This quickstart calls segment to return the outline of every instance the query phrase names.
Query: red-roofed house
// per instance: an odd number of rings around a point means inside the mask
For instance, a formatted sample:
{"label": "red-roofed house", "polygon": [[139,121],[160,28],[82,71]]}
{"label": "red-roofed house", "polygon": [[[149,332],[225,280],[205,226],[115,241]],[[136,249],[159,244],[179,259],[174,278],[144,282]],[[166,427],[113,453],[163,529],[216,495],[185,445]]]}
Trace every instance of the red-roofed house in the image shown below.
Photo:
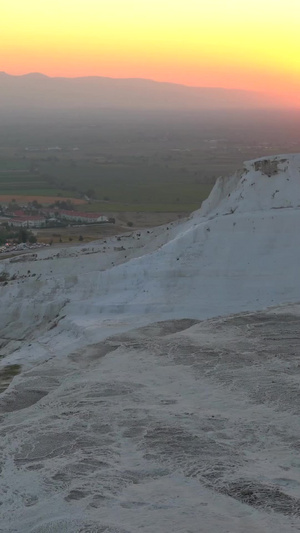
{"label": "red-roofed house", "polygon": [[8,223],[13,226],[18,227],[41,227],[45,225],[45,219],[39,216],[35,216],[23,215],[25,216],[21,216],[14,218],[8,219]]}
{"label": "red-roofed house", "polygon": [[108,222],[108,218],[106,216],[95,213],[90,213],[68,210],[59,210],[58,212],[58,216],[63,219],[72,221],[77,222],[89,223],[102,222]]}

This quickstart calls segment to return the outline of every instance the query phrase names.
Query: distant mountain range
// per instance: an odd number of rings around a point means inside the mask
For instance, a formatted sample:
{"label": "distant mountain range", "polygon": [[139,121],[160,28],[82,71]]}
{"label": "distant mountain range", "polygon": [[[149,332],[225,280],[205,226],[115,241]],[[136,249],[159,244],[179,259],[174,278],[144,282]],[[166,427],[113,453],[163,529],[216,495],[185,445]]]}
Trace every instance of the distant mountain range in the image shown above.
{"label": "distant mountain range", "polygon": [[67,109],[77,108],[98,109],[104,108],[141,110],[146,109],[238,109],[282,107],[282,102],[265,94],[248,91],[232,89],[200,87],[190,87],[178,84],[158,82],[145,79],[118,79],[102,77],[53,78],[37,73],[28,74],[20,76],[13,76],[0,71],[0,109],[24,109],[28,108]]}

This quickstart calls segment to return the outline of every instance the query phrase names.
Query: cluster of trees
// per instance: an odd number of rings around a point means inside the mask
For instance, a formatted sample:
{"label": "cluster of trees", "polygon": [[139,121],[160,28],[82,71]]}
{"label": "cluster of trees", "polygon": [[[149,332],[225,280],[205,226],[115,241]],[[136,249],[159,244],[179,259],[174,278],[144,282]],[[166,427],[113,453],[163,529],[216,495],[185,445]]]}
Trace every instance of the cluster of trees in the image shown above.
{"label": "cluster of trees", "polygon": [[58,208],[64,210],[75,210],[75,207],[73,203],[69,200],[62,200],[60,201],[58,200],[52,204],[51,205],[50,207],[53,208],[57,207]]}
{"label": "cluster of trees", "polygon": [[[36,214],[36,210],[40,209],[44,206],[37,201],[38,200],[34,200],[30,202],[29,201],[25,210],[28,214]],[[23,207],[22,207],[17,203],[15,199],[12,199],[9,203],[7,207],[7,211],[12,212],[18,210],[22,210],[25,208]],[[0,212],[5,212],[5,208],[2,207],[4,206],[0,206]]]}
{"label": "cluster of trees", "polygon": [[37,200],[34,200],[28,203],[28,208],[33,208],[35,210],[44,208],[42,207],[44,206],[37,201]]}
{"label": "cluster of trees", "polygon": [[[53,232],[52,237],[58,237],[59,239],[60,240],[56,242],[62,243],[63,241],[61,237],[61,234],[58,233],[54,233]],[[78,240],[78,241],[82,242],[84,239],[85,238],[81,235],[79,235]],[[68,237],[69,242],[71,242],[73,241],[73,237],[71,236]],[[49,242],[50,245],[52,245],[54,241],[52,238]]]}
{"label": "cluster of trees", "polygon": [[35,236],[31,231],[26,228],[21,228],[17,229],[9,227],[7,223],[0,224],[0,245],[4,245],[8,240],[13,241],[17,243],[24,243],[28,242],[31,243],[35,243],[37,240]]}

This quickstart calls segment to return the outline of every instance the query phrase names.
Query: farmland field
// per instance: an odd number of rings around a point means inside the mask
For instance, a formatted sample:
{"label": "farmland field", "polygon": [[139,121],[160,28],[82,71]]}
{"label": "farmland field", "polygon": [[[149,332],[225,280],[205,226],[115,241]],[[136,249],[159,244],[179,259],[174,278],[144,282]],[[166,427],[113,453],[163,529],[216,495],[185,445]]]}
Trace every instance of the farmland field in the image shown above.
{"label": "farmland field", "polygon": [[0,194],[0,203],[7,204],[14,200],[18,203],[26,203],[31,202],[35,200],[39,203],[44,205],[51,204],[55,202],[59,199],[70,200],[76,205],[86,205],[87,203],[84,199],[74,198],[69,197],[59,198],[56,196],[38,195],[34,195],[36,194],[30,195],[25,193],[23,194]]}
{"label": "farmland field", "polygon": [[153,164],[134,157],[123,158],[119,161],[99,163],[97,158],[67,158],[65,154],[60,155],[53,158],[46,158],[35,155],[24,159],[0,159],[0,202],[7,203],[13,199],[19,202],[26,202],[36,200],[41,204],[52,203],[60,199],[70,199],[74,205],[86,204],[85,210],[95,212],[190,212],[200,207],[201,203],[209,194],[212,184],[204,182],[197,173],[192,172],[185,168],[169,166],[162,161],[157,161]]}
{"label": "farmland field", "polygon": [[[35,161],[17,158],[0,158],[0,195],[2,199],[0,201],[5,202],[18,197],[22,197],[22,201],[30,201],[38,198],[31,198],[34,197],[43,197],[43,202],[45,197],[49,196],[54,197],[63,195],[63,191],[55,188],[48,183],[35,166]],[[30,200],[25,200],[24,197],[30,197]]]}
{"label": "farmland field", "polygon": [[15,115],[10,110],[1,117],[0,140],[0,195],[16,199],[21,196],[24,201],[36,199],[41,203],[56,199],[71,198],[75,206],[87,199],[85,210],[104,213],[121,212],[170,213],[188,213],[200,207],[202,202],[208,195],[217,177],[229,175],[243,166],[243,161],[274,153],[286,153],[299,151],[299,115],[245,112],[241,113],[216,112],[195,114],[188,112],[141,112],[136,114],[118,110],[101,109],[90,111],[77,109],[72,111],[58,110],[50,113],[46,110]]}

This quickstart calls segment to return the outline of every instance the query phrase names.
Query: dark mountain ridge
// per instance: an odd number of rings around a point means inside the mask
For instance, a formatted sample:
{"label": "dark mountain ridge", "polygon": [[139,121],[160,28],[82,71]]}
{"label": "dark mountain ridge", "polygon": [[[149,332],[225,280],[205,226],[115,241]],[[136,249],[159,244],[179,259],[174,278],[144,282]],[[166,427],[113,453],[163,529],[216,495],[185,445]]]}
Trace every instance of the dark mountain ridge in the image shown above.
{"label": "dark mountain ridge", "polygon": [[233,89],[227,89],[216,87],[191,87],[174,83],[158,82],[152,80],[135,78],[82,77],[74,78],[51,77],[38,73],[32,73],[20,76],[15,76],[0,72],[0,109],[44,108],[53,109],[91,108],[102,109],[108,108],[137,110],[144,109],[238,109],[282,107],[282,103],[274,97],[262,93]]}

